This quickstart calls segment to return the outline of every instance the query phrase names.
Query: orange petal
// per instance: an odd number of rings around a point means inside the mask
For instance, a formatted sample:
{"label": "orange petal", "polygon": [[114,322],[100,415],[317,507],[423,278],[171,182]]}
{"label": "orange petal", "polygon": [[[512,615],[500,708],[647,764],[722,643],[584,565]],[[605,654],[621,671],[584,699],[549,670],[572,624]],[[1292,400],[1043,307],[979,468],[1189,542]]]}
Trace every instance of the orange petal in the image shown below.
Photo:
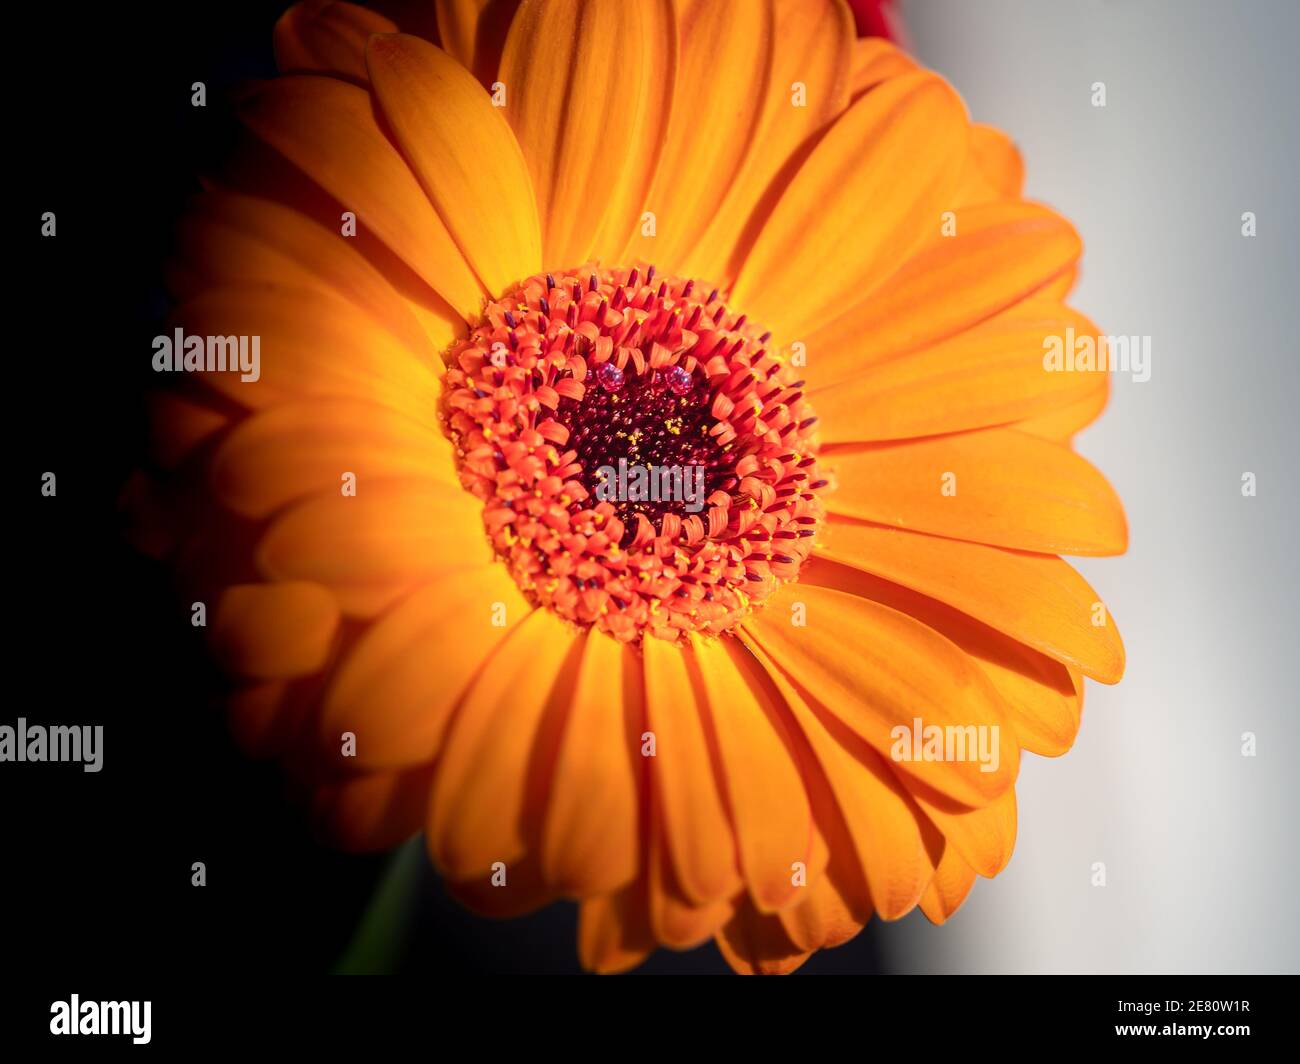
{"label": "orange petal", "polygon": [[954,846],[946,844],[943,855],[932,880],[921,899],[920,906],[927,918],[936,925],[942,925],[962,904],[974,883],[977,874],[961,858]]}
{"label": "orange petal", "polygon": [[686,897],[673,867],[673,860],[665,841],[661,814],[657,809],[651,816],[650,837],[646,859],[647,872],[646,881],[648,918],[654,936],[658,942],[670,948],[681,950],[694,948],[711,938],[731,917],[735,910],[736,898],[726,897],[703,903],[697,903]]}
{"label": "orange petal", "polygon": [[320,727],[321,743],[336,750],[340,734],[351,730],[357,737],[355,764],[362,768],[396,767],[431,760],[439,750],[445,726],[457,701],[509,628],[492,623],[502,619],[507,626],[519,623],[531,610],[502,566],[492,565],[451,574],[411,595],[365,631],[337,668],[324,701]]}
{"label": "orange petal", "polygon": [[1092,393],[1096,386],[1094,371],[1051,371],[1043,365],[1047,341],[1070,330],[1079,335],[1097,331],[1087,319],[1065,307],[1034,300],[939,343],[882,363],[872,363],[841,383],[813,388],[809,396],[816,407],[823,441],[830,443],[898,439],[966,430],[1003,424],[1067,406]]}
{"label": "orange petal", "polygon": [[579,897],[609,893],[635,877],[638,866],[638,782],[645,766],[639,749],[644,728],[644,697],[640,661],[634,649],[592,630],[586,635],[580,672],[561,740],[545,818],[539,855],[544,877],[558,892]]}
{"label": "orange petal", "polygon": [[430,366],[420,362],[416,353],[342,299],[320,290],[284,288],[260,284],[212,289],[178,307],[170,317],[164,334],[174,346],[174,329],[181,328],[188,337],[249,338],[249,354],[256,336],[259,354],[256,379],[245,380],[243,371],[217,370],[193,374],[207,386],[250,410],[309,397],[346,397],[384,403],[416,419],[433,422],[441,386]]}
{"label": "orange petal", "polygon": [[[807,625],[795,626],[783,609],[774,607],[757,614],[744,626],[776,663],[816,700],[885,759],[891,757],[897,727],[911,732],[915,718],[925,726],[1005,728],[1000,700],[977,665],[950,641],[914,619],[882,605],[841,591],[801,584],[791,590],[787,601],[802,601]],[[903,775],[929,785],[963,804],[985,805],[1012,786],[1018,770],[1018,749],[1003,737],[998,769],[989,772],[975,760],[928,761],[924,760],[890,761]],[[845,645],[856,648],[851,656],[841,653]]]}
{"label": "orange petal", "polygon": [[293,581],[274,584],[247,584],[228,587],[218,602],[212,629],[213,652],[218,661],[234,673],[256,679],[290,678],[315,672],[326,664],[341,619],[336,601],[327,589],[315,583]]}
{"label": "orange petal", "polygon": [[1009,136],[995,127],[974,123],[971,128],[970,155],[995,199],[1017,199],[1021,196],[1024,179],[1024,164],[1021,154]]}
{"label": "orange petal", "polygon": [[276,24],[273,39],[276,63],[281,73],[321,73],[338,75],[364,85],[368,80],[364,59],[365,44],[371,34],[396,32],[396,25],[378,13],[351,3],[328,0],[305,0],[289,8]]}
{"label": "orange petal", "polygon": [[685,897],[702,905],[731,896],[740,886],[733,835],[719,786],[717,756],[704,690],[685,651],[658,638],[643,640],[647,730],[653,733],[655,745],[651,773],[662,810],[667,849]]}
{"label": "orange petal", "polygon": [[829,560],[820,560],[801,572],[801,581],[862,596],[914,617],[958,646],[980,666],[1002,700],[1017,740],[1024,747],[1043,756],[1059,756],[1073,744],[1080,722],[1082,679],[1076,672],[956,609],[897,584]]}
{"label": "orange petal", "polygon": [[372,37],[366,57],[377,99],[398,143],[437,212],[488,292],[498,295],[541,268],[541,250],[537,211],[524,158],[507,122],[472,75],[444,52],[423,39],[405,35]]}
{"label": "orange petal", "polygon": [[1073,669],[1066,669],[1066,677],[1036,677],[1028,670],[1018,667],[1002,668],[985,668],[1008,708],[1010,719],[1021,747],[1040,756],[1057,757],[1067,752],[1073,745],[1080,727],[1085,688],[1083,674]]}
{"label": "orange petal", "polygon": [[190,396],[171,390],[161,390],[150,393],[146,398],[148,406],[150,453],[165,470],[175,469],[201,445],[216,438],[233,420],[231,413],[215,407],[222,402],[218,397],[207,395]]}
{"label": "orange petal", "polygon": [[447,732],[435,774],[428,830],[429,849],[439,867],[456,879],[489,874],[497,861],[509,866],[525,856],[542,812],[528,797],[550,775],[546,755],[549,745],[541,739],[562,720],[574,690],[580,645],[558,617],[548,610],[536,610],[526,616],[497,648],[482,672],[474,679]]}
{"label": "orange petal", "polygon": [[715,940],[725,960],[738,974],[787,974],[799,968],[810,957],[810,952],[801,950],[791,940],[778,916],[761,913],[746,900],[738,906],[735,914],[716,936]]}
{"label": "orange petal", "polygon": [[918,72],[895,77],[859,99],[829,129],[791,182],[768,219],[734,286],[733,301],[775,332],[782,346],[804,339],[829,314],[858,300],[881,284],[938,225],[966,153],[967,125],[961,101],[944,80],[930,73]]}
{"label": "orange petal", "polygon": [[255,559],[260,572],[270,580],[311,579],[331,589],[347,615],[372,615],[418,583],[490,561],[477,501],[460,488],[427,479],[423,480],[359,482],[356,496],[342,496],[337,489],[308,498],[277,516],[258,544]]}
{"label": "orange petal", "polygon": [[1072,291],[1079,277],[1080,270],[1077,264],[1068,270],[1057,276],[1038,289],[1035,294],[1044,298],[1060,301],[1064,301]]}
{"label": "orange petal", "polygon": [[[468,331],[465,314],[451,305],[384,241],[372,226],[351,224],[357,211],[348,209],[304,171],[263,140],[251,135],[240,140],[219,172],[204,185],[215,196],[235,195],[259,203],[270,203],[312,221],[336,244],[343,244],[364,258],[391,291],[377,305],[371,316],[381,317],[387,304],[397,301],[427,334],[426,346],[437,352]],[[208,286],[200,276],[191,276],[187,261],[175,258],[168,263],[168,284],[172,291],[188,298]],[[276,233],[270,242],[278,249],[311,262],[311,251],[293,246]],[[327,78],[294,76],[298,81],[343,83]],[[243,276],[237,260],[228,268],[237,282]],[[465,276],[474,279],[462,261],[460,269]],[[285,284],[283,277],[271,277],[272,283]],[[473,302],[476,308],[482,296],[476,296]],[[258,230],[259,238],[271,235]],[[282,234],[296,240],[296,234]]]}
{"label": "orange petal", "polygon": [[643,261],[655,263],[669,272],[679,272],[726,195],[741,166],[758,128],[770,68],[774,21],[772,0],[718,0],[708,3],[673,1],[678,49],[671,110],[654,180],[644,200],[644,210],[654,214],[653,236],[642,225],[617,260],[628,262]]}
{"label": "orange petal", "polygon": [[[960,179],[953,192],[947,208],[954,211],[967,206],[991,203],[1002,199],[991,183],[973,147],[967,154]],[[971,139],[974,140],[974,127],[972,126]],[[950,236],[941,230],[941,235]]]}
{"label": "orange petal", "polygon": [[1093,422],[1103,411],[1109,399],[1110,387],[1109,373],[1096,373],[1092,392],[1066,406],[1039,414],[1018,423],[1014,427],[1020,431],[1067,445],[1074,434]]}
{"label": "orange petal", "polygon": [[432,771],[431,766],[420,766],[407,771],[370,773],[318,788],[312,797],[312,812],[317,828],[331,845],[349,852],[379,852],[390,849],[419,832],[423,825],[427,812]]}
{"label": "orange petal", "polygon": [[851,99],[856,101],[858,97],[888,79],[919,69],[914,61],[890,41],[879,37],[867,37],[854,40],[852,46],[850,84]]}
{"label": "orange petal", "polygon": [[862,445],[828,454],[825,462],[838,476],[838,487],[828,500],[828,509],[844,516],[1008,548],[1054,554],[1117,555],[1127,549],[1127,528],[1121,502],[1103,476],[1087,460],[1052,442],[1007,429],[997,428],[895,444]]}
{"label": "orange petal", "polygon": [[580,961],[586,970],[604,974],[626,971],[640,964],[656,946],[649,924],[643,883],[634,883],[619,891],[588,898],[579,906],[578,947]]}
{"label": "orange petal", "polygon": [[957,235],[942,238],[937,215],[926,219],[926,234],[932,237],[880,289],[851,305],[847,311],[816,325],[806,337],[807,358],[820,386],[849,378],[868,366],[939,341],[970,328],[1023,299],[1069,268],[1081,252],[1081,241],[1069,222],[1043,206],[1019,202],[962,208],[957,214]]}
{"label": "orange petal", "polygon": [[[831,868],[815,879],[810,879],[806,895],[801,903],[787,908],[779,914],[788,935],[795,945],[806,950],[833,948],[850,940],[858,934],[864,925],[864,921],[854,914],[854,908]],[[864,915],[869,917],[869,910]]]}
{"label": "orange petal", "polygon": [[1107,613],[1105,624],[1095,624],[1100,597],[1076,570],[1060,558],[1014,551],[832,518],[818,544],[819,554],[902,585],[947,604],[1068,665],[1073,665],[1100,682],[1117,683],[1124,670],[1124,649],[1117,630]]}
{"label": "orange petal", "polygon": [[276,756],[285,752],[299,735],[306,715],[306,706],[290,697],[291,684],[281,679],[252,683],[241,687],[232,693],[227,702],[227,718],[233,739],[247,757],[258,759]]}
{"label": "orange petal", "polygon": [[467,526],[478,506],[457,484],[450,445],[435,425],[416,422],[383,405],[347,399],[327,399],[278,405],[247,418],[223,440],[211,462],[211,485],[220,499],[237,512],[253,517],[265,517],[288,503],[308,495],[340,491],[343,471],[355,474],[360,499],[361,487],[389,480],[428,480],[460,492],[466,499],[451,509],[464,512]]}
{"label": "orange petal", "polygon": [[776,700],[759,681],[754,658],[729,639],[709,644],[697,638],[693,642],[718,743],[723,783],[735,828],[741,868],[751,897],[761,912],[773,912],[790,903],[800,889],[793,874],[796,863],[808,865],[812,831],[811,813],[787,731]]}
{"label": "orange petal", "polygon": [[427,335],[391,282],[358,251],[356,242],[341,238],[337,229],[329,229],[297,210],[268,200],[222,192],[200,196],[178,225],[179,254],[193,283],[179,286],[179,294],[185,299],[212,285],[262,282],[285,286],[321,289],[342,297],[416,352],[428,352],[430,342],[448,344],[464,323],[449,316],[440,322],[435,335]]}
{"label": "orange petal", "polygon": [[626,250],[644,225],[643,216],[668,133],[677,71],[679,46],[673,0],[654,0],[641,5],[646,72],[641,81],[642,92],[634,124],[622,132],[620,149],[628,158],[623,180],[601,190],[610,202],[591,250],[592,257],[607,264],[632,261]]}
{"label": "orange petal", "polygon": [[463,905],[479,915],[502,919],[518,917],[534,911],[556,900],[542,878],[537,860],[534,855],[528,855],[504,870],[506,880],[501,883],[498,876],[483,875],[468,879],[446,881],[445,886],[448,894]]}
{"label": "orange petal", "polygon": [[782,192],[823,131],[847,107],[850,57],[854,34],[851,17],[844,5],[831,0],[777,0],[771,70],[767,79],[758,128],[728,193],[680,268],[686,275],[712,278],[725,288],[736,274]]}
{"label": "orange petal", "polygon": [[542,262],[545,269],[571,268],[586,262],[612,210],[621,210],[625,235],[628,218],[616,192],[641,181],[648,142],[661,136],[665,78],[672,57],[671,24],[661,4],[607,0],[524,0],[511,26],[502,59],[500,79],[506,87],[506,113],[528,164],[542,229]]}
{"label": "orange petal", "polygon": [[507,34],[518,5],[517,0],[434,0],[439,39],[444,50],[454,59],[472,73],[481,84],[489,87],[497,78],[497,72]]}
{"label": "orange petal", "polygon": [[913,798],[924,813],[975,872],[987,878],[993,877],[1004,869],[1012,854],[1017,832],[1017,811],[1014,787],[997,800],[980,809],[972,809],[959,806],[944,798],[924,789],[913,792]]}
{"label": "orange petal", "polygon": [[[862,841],[860,807],[850,809],[856,823],[851,827],[838,803],[853,790],[842,781],[837,788],[819,762],[813,744],[796,724],[803,754],[801,764],[815,822],[812,858],[809,865],[805,901],[782,910],[780,914],[792,941],[804,949],[829,948],[846,942],[859,932],[873,915],[872,888],[868,883],[859,846]],[[810,719],[821,741],[827,736],[814,712],[759,649],[756,656],[766,671],[777,675],[767,680],[789,706],[795,706]],[[877,875],[883,896],[901,898],[912,889],[903,885],[907,872],[890,883],[892,873]],[[903,841],[903,865],[909,864],[913,838],[905,822],[901,833],[891,836],[892,825],[886,817],[884,836]],[[873,875],[888,870],[887,858],[896,857],[880,849],[873,860]],[[898,786],[882,769],[880,775],[892,790]],[[913,825],[922,818],[909,808]],[[840,759],[830,752],[833,769]],[[873,756],[866,760],[874,765],[878,759]]]}
{"label": "orange petal", "polygon": [[368,228],[462,315],[472,319],[481,311],[485,292],[439,214],[431,205],[405,161],[378,126],[369,92],[329,77],[289,76],[268,81],[240,104],[241,119],[260,138],[304,172],[339,202],[343,209],[355,213],[359,228]]}
{"label": "orange petal", "polygon": [[783,658],[779,666],[748,626],[741,629],[741,638],[754,653],[788,705],[819,766],[825,792],[814,777],[809,782],[819,827],[831,833],[832,862],[837,860],[843,848],[852,847],[858,867],[847,872],[861,876],[870,896],[869,904],[855,892],[851,877],[847,882],[846,904],[853,906],[852,917],[864,924],[873,906],[883,919],[897,919],[914,907],[933,871],[918,823],[919,812],[881,758],[824,708],[816,709],[805,700],[801,664]]}

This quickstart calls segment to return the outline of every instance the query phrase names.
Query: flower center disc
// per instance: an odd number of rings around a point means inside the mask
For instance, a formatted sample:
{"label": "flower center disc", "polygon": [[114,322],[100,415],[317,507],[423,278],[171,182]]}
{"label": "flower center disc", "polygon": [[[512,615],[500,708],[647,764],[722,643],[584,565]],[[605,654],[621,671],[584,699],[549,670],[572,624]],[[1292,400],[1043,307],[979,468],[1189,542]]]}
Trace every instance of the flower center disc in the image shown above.
{"label": "flower center disc", "polygon": [[687,632],[722,633],[798,574],[824,516],[818,493],[828,486],[817,470],[814,418],[791,367],[766,348],[770,336],[727,308],[716,293],[685,279],[655,277],[654,267],[538,275],[486,307],[481,323],[446,353],[444,414],[464,486],[484,503],[484,522],[494,548],[526,595],[580,626],[594,626],[625,642],[647,634],[676,641]]}

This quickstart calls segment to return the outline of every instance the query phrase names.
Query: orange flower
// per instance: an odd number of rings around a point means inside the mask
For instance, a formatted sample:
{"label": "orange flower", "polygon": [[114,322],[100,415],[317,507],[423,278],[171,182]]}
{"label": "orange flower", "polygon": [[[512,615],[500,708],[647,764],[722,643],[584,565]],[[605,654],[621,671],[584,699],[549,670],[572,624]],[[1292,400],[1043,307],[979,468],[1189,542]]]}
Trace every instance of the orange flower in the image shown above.
{"label": "orange flower", "polygon": [[[521,4],[437,3],[437,45],[349,3],[298,5],[276,27],[276,54],[285,73],[239,101],[250,139],[183,221],[173,275],[180,337],[257,337],[261,365],[242,374],[196,359],[154,406],[161,484],[145,526],[213,611],[213,650],[235,678],[232,725],[250,752],[281,757],[333,841],[350,848],[385,848],[420,830],[455,896],[488,913],[520,913],[562,896],[580,899],[579,955],[598,972],[631,968],[658,945],[687,949],[712,937],[737,971],[792,971],[813,951],[847,941],[875,913],[894,920],[918,905],[938,923],[1011,857],[1019,751],[1059,756],[1078,731],[1084,678],[1117,682],[1124,649],[1095,592],[1059,555],[1113,555],[1126,549],[1125,517],[1111,488],[1068,443],[1105,406],[1106,374],[1047,370],[1044,342],[1097,330],[1064,303],[1082,246],[1065,219],[1020,197],[1022,162],[1004,134],[970,122],[954,90],[883,40],[859,40],[840,0],[526,0]],[[645,467],[677,472],[640,496],[626,478]]]}

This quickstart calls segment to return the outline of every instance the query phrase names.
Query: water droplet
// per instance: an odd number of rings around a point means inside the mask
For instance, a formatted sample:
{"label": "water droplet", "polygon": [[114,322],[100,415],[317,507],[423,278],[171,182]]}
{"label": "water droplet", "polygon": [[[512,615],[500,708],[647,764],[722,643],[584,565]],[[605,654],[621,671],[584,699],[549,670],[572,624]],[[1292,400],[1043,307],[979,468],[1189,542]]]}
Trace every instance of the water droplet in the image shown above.
{"label": "water droplet", "polygon": [[690,391],[693,385],[693,380],[691,374],[680,366],[674,365],[665,372],[665,380],[669,389],[675,394],[681,396]]}
{"label": "water droplet", "polygon": [[622,370],[612,362],[606,361],[598,366],[596,370],[596,378],[601,387],[608,392],[616,392],[621,390],[624,384],[624,375]]}

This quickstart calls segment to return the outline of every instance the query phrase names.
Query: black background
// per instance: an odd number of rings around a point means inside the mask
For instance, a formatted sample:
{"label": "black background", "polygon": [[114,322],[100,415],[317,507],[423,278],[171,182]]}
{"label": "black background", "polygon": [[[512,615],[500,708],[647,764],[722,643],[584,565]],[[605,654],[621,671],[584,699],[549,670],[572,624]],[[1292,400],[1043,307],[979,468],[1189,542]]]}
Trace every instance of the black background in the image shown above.
{"label": "black background", "polygon": [[[225,97],[240,81],[273,75],[271,32],[282,2],[115,9],[90,5],[31,13],[32,26],[11,38],[18,66],[9,113],[19,126],[8,166],[18,183],[6,281],[9,453],[18,455],[8,564],[7,704],[0,721],[104,725],[104,769],[95,775],[72,763],[0,765],[5,966],[9,972],[64,976],[250,976],[328,972],[343,953],[387,861],[339,854],[316,844],[301,811],[288,801],[276,766],[249,762],[233,748],[216,702],[218,682],[163,567],[137,554],[125,540],[116,504],[124,482],[144,457],[142,389],[151,383],[151,342],[169,305],[160,279],[175,216],[237,135]],[[447,898],[426,863],[399,971],[576,972],[576,909],[566,902],[519,921],[497,922],[474,917]],[[851,944],[813,956],[803,972],[878,970],[874,923]],[[659,950],[640,972],[725,972],[721,957],[711,945],[682,955]],[[40,236],[40,215],[57,213],[57,237]],[[57,497],[40,496],[41,474],[57,473]],[[208,85],[207,108],[189,102],[193,81]],[[206,863],[208,886],[190,885],[194,861]]]}

